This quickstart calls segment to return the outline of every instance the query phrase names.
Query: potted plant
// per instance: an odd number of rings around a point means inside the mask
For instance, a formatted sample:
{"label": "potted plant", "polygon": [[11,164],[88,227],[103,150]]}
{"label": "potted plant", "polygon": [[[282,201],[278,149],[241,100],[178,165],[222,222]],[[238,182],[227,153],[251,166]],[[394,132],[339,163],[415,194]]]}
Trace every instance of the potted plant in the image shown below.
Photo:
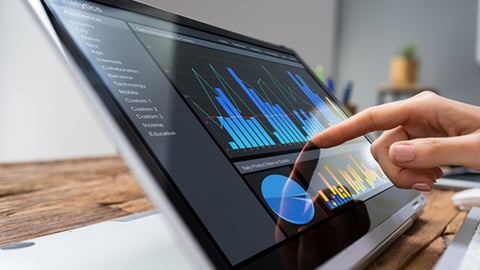
{"label": "potted plant", "polygon": [[417,83],[418,75],[418,71],[419,61],[416,55],[416,47],[412,44],[406,44],[402,49],[400,54],[393,57],[391,61],[391,69],[390,73],[391,81],[394,85],[401,86],[406,86],[413,85]]}

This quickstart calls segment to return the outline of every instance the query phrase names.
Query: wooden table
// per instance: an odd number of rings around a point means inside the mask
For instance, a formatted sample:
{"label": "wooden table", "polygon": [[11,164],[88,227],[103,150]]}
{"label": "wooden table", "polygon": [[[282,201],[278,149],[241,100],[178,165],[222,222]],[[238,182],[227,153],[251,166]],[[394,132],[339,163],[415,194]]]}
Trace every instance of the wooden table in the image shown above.
{"label": "wooden table", "polygon": [[[152,205],[139,187],[122,160],[117,157],[102,157],[58,161],[0,165],[0,246],[24,240],[95,223],[130,214],[152,209]],[[434,190],[425,194],[428,202],[423,213],[413,226],[380,256],[372,264],[368,269],[431,269],[455,235],[466,215],[465,211],[460,213],[453,205],[450,199],[454,191],[446,190]]]}

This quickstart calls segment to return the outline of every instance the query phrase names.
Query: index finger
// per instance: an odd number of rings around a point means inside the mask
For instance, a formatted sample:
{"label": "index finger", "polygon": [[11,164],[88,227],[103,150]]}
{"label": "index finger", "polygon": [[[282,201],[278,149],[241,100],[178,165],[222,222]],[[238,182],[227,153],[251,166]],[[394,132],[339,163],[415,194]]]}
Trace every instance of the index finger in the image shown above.
{"label": "index finger", "polygon": [[312,142],[319,148],[325,148],[335,146],[347,141],[366,134],[373,131],[386,130],[396,127],[407,121],[409,117],[409,106],[403,101],[397,101],[368,108],[365,110],[351,117],[340,123],[328,128],[325,130],[317,134],[312,138]]}

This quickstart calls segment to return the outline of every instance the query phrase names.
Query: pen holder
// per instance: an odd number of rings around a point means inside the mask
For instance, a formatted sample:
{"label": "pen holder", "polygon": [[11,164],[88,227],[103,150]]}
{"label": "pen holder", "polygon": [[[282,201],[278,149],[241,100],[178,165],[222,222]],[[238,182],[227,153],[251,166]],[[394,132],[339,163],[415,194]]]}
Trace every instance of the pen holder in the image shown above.
{"label": "pen holder", "polygon": [[412,85],[417,82],[419,61],[418,59],[411,59],[397,56],[397,57],[392,58],[391,62],[390,75],[391,82],[395,85]]}

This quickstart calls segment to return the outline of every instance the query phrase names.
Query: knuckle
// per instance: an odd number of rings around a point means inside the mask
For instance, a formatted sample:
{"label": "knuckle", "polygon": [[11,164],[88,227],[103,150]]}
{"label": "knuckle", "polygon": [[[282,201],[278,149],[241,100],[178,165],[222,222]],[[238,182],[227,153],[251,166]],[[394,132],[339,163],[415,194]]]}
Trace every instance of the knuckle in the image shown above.
{"label": "knuckle", "polygon": [[431,99],[436,99],[440,96],[430,90],[425,90],[415,96],[414,97],[414,98]]}

